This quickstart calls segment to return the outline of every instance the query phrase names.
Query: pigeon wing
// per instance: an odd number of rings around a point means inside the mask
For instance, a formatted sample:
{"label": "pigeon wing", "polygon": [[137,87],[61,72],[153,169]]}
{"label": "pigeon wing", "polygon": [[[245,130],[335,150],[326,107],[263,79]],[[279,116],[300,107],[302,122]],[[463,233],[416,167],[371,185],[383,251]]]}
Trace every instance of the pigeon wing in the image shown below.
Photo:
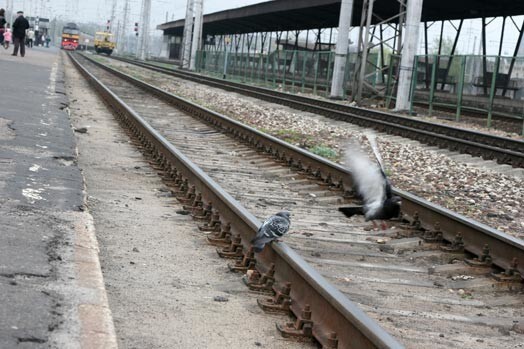
{"label": "pigeon wing", "polygon": [[385,169],[383,160],[380,153],[377,142],[376,143],[376,138],[375,134],[369,133],[367,136],[368,140],[376,159],[380,166],[381,170],[381,172],[385,180],[385,190],[386,198],[388,199],[392,197],[392,193],[391,184],[385,173]]}
{"label": "pigeon wing", "polygon": [[347,149],[345,156],[345,159],[352,174],[353,181],[358,193],[362,196],[364,203],[364,211],[366,217],[370,217],[376,214],[381,208],[386,197],[386,178],[381,169],[375,162],[371,162],[369,158],[361,152],[358,146],[352,146]]}
{"label": "pigeon wing", "polygon": [[374,155],[376,159],[380,166],[382,172],[385,177],[385,172],[384,165],[376,140],[376,136],[371,133],[367,133],[366,136],[368,140]]}

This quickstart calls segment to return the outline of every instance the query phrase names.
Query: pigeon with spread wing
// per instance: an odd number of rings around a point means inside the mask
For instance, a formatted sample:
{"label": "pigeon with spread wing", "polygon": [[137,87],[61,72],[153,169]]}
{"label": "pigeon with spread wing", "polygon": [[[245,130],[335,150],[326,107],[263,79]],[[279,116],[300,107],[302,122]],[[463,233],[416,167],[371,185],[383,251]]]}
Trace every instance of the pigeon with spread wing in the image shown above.
{"label": "pigeon with spread wing", "polygon": [[385,173],[383,162],[374,135],[367,135],[368,140],[376,159],[376,163],[363,154],[357,146],[352,146],[346,153],[346,161],[351,172],[355,188],[364,201],[364,207],[340,207],[339,211],[343,212],[346,216],[350,217],[356,214],[364,214],[366,221],[381,220],[386,220],[397,217],[400,213],[401,197],[393,195],[390,182]]}

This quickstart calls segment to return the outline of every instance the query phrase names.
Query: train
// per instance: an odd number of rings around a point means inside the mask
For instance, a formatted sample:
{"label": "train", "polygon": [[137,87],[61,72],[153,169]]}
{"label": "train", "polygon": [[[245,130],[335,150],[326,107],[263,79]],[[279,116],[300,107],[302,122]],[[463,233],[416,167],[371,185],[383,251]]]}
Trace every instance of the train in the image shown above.
{"label": "train", "polygon": [[61,41],[61,48],[67,50],[73,50],[73,51],[77,49],[79,45],[80,35],[80,31],[78,26],[74,23],[67,23],[63,28],[62,32]]}

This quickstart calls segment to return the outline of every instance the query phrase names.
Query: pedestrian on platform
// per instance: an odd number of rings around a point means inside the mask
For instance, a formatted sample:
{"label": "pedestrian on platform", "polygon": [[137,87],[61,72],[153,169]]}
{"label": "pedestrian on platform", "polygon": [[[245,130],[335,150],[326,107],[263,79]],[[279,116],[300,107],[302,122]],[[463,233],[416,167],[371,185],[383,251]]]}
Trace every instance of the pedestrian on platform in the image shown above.
{"label": "pedestrian on platform", "polygon": [[5,49],[8,49],[11,41],[12,41],[12,34],[8,23],[7,22],[5,30],[3,34],[3,44]]}
{"label": "pedestrian on platform", "polygon": [[31,27],[27,32],[27,46],[31,48],[33,47],[33,43],[35,35],[35,32],[34,32]]}
{"label": "pedestrian on platform", "polygon": [[50,35],[47,35],[45,40],[46,44],[46,48],[49,48],[49,44],[51,40],[49,36]]}
{"label": "pedestrian on platform", "polygon": [[2,8],[0,8],[0,44],[3,44],[4,39],[3,35],[5,31],[6,20],[5,19],[5,10]]}
{"label": "pedestrian on platform", "polygon": [[20,53],[23,58],[25,55],[25,39],[26,31],[29,27],[29,23],[23,15],[23,11],[17,11],[17,17],[12,27],[13,29],[14,47],[13,56],[18,56],[18,51],[20,48]]}

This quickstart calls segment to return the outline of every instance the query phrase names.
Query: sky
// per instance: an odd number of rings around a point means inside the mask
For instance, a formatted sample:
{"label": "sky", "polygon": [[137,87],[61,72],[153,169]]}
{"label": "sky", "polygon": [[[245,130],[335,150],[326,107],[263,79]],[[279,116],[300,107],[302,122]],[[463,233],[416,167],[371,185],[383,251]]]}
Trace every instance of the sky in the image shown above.
{"label": "sky", "polygon": [[[112,0],[8,0],[14,3],[14,7],[16,11],[20,9],[24,10],[27,15],[35,13],[42,17],[53,18],[58,17],[66,21],[87,22],[99,23],[102,29],[111,15]],[[167,17],[168,21],[184,18],[187,0],[152,0],[150,32],[161,36],[162,32],[155,29],[157,25],[165,22]],[[458,48],[460,53],[478,53],[481,36],[480,19],[465,23]],[[204,0],[204,13],[208,13],[265,2],[260,0]],[[498,42],[500,41],[501,19],[497,19],[487,28],[488,54],[496,54],[498,50]],[[503,55],[512,55],[518,36],[518,32],[512,23],[508,20],[503,49]],[[128,30],[132,33],[134,22],[140,22],[141,0],[130,0],[131,7]],[[122,18],[125,0],[117,0],[116,19]],[[448,21],[445,31],[445,36],[453,38],[455,33]],[[439,25],[434,25],[430,30],[430,36],[437,36],[439,32]],[[522,25],[523,16],[515,17],[517,25]],[[7,0],[0,0],[0,7],[6,7]]]}
{"label": "sky", "polygon": [[[50,18],[62,16],[62,18],[79,22],[96,22],[103,26],[111,16],[111,11],[113,0],[12,0],[16,11],[23,9],[26,14],[38,12],[39,16]],[[169,20],[173,19],[179,19],[185,17],[185,11],[188,0],[152,0],[151,13],[151,28],[153,29],[156,25],[165,22],[167,12]],[[264,1],[258,0],[204,0],[204,13],[209,13],[258,3]],[[130,24],[139,21],[142,0],[130,0],[131,9],[130,14]],[[125,0],[117,0],[117,18],[122,16]],[[6,0],[0,0],[0,7],[6,8]]]}

